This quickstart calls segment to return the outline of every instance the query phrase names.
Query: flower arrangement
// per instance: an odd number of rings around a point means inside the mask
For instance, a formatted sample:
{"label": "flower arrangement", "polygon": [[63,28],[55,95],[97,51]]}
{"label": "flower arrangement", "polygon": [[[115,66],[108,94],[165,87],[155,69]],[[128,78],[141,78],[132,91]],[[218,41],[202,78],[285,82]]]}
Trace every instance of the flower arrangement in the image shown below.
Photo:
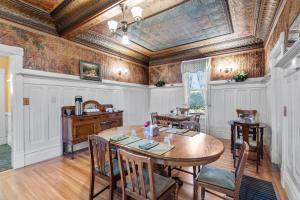
{"label": "flower arrangement", "polygon": [[243,71],[240,72],[234,76],[233,77],[232,79],[236,81],[237,82],[241,82],[245,81],[248,77],[248,74]]}
{"label": "flower arrangement", "polygon": [[162,80],[158,80],[154,85],[157,87],[163,87],[165,84],[166,83]]}
{"label": "flower arrangement", "polygon": [[144,123],[144,127],[147,127],[151,124],[150,121],[147,121]]}

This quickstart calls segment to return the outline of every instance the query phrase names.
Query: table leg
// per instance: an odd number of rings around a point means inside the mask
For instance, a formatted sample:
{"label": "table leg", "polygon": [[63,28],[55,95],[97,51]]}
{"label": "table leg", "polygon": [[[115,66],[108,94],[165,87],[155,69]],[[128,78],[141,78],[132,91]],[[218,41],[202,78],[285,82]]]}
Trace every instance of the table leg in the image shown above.
{"label": "table leg", "polygon": [[260,128],[261,136],[260,141],[261,139],[260,143],[261,141],[261,157],[263,160],[264,148],[263,138],[264,132],[264,128]]}
{"label": "table leg", "polygon": [[235,128],[233,124],[231,124],[231,151],[235,150],[234,149],[234,137],[233,139],[234,135],[234,130]]}

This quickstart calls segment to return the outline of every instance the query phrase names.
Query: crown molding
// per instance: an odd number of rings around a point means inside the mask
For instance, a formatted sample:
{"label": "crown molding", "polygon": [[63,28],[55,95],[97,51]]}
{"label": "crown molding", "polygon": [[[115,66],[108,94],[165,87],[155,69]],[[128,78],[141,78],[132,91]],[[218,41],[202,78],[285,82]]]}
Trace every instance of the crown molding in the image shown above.
{"label": "crown molding", "polygon": [[0,17],[1,18],[29,27],[49,33],[53,35],[58,35],[54,24],[52,20],[50,15],[47,12],[32,6],[28,4],[18,0],[8,0],[4,1],[0,1]]}
{"label": "crown molding", "polygon": [[259,11],[256,25],[255,30],[255,37],[259,38],[265,41],[266,41],[274,23],[274,20],[276,16],[276,13],[278,13],[278,9],[282,3],[282,0],[257,0],[260,1],[259,7]]}
{"label": "crown molding", "polygon": [[222,42],[214,44],[208,45],[198,48],[196,48],[179,52],[175,54],[162,57],[150,58],[149,66],[159,65],[168,63],[181,62],[181,61],[195,59],[199,58],[210,57],[225,54],[233,53],[238,52],[255,49],[262,48],[263,48],[263,44],[262,40],[252,37],[245,37],[247,38],[236,39],[225,42]]}

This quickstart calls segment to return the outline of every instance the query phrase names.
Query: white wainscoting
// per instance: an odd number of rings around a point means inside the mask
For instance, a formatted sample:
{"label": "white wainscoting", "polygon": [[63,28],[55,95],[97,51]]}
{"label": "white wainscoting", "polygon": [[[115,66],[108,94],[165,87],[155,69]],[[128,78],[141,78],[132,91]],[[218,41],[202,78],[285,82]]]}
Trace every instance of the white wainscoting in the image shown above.
{"label": "white wainscoting", "polygon": [[181,106],[184,104],[184,94],[183,87],[182,85],[178,85],[176,86],[172,86],[160,88],[150,87],[150,93],[149,91],[150,101],[150,112],[157,112],[161,114],[168,113],[172,110],[176,110],[176,107]]}
{"label": "white wainscoting", "polygon": [[24,123],[25,145],[25,165],[27,165],[54,157],[61,155],[62,151],[61,115],[60,110],[62,106],[73,105],[75,96],[79,95],[83,96],[84,100],[92,99],[104,104],[113,104],[118,110],[124,110],[124,125],[132,125],[141,124],[148,119],[148,112],[149,99],[147,86],[129,85],[100,84],[95,82],[78,80],[73,78],[51,77],[51,74],[47,73],[46,76],[24,74],[24,97],[30,98],[30,106],[24,106]]}
{"label": "white wainscoting", "polygon": [[259,79],[255,81],[250,81],[242,83],[218,83],[211,82],[211,93],[210,100],[209,115],[210,133],[217,137],[230,139],[230,127],[227,121],[237,118],[236,109],[255,109],[259,111],[257,117],[259,121],[263,122],[267,122],[266,95],[266,86],[262,79]]}

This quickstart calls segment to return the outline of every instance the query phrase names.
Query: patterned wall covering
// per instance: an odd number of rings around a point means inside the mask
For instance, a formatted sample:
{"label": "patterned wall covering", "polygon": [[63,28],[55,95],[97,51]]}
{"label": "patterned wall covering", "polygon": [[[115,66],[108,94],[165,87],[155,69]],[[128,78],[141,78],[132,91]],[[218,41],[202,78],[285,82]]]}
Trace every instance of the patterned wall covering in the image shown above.
{"label": "patterned wall covering", "polygon": [[[242,70],[247,73],[248,73],[250,78],[256,77],[260,77],[264,76],[264,67],[265,69],[264,60],[264,53],[263,49],[260,49],[252,51],[239,53],[237,54],[217,56],[212,58],[211,63],[212,67],[211,72],[211,80],[220,80],[231,79],[234,74]],[[159,65],[155,66],[150,66],[149,71],[149,84],[152,85],[159,79],[164,80],[167,84],[182,83],[182,78],[180,70],[180,62],[175,63]],[[220,72],[220,68],[225,69],[227,67],[233,67],[233,72],[229,73]]]}
{"label": "patterned wall covering", "polygon": [[268,64],[270,53],[272,49],[278,40],[281,32],[285,32],[285,46],[287,46],[288,32],[288,30],[290,26],[299,12],[300,12],[300,0],[287,0],[287,1],[282,12],[280,16],[273,32],[271,33],[270,38],[268,42],[265,46],[265,56],[266,64],[265,73],[269,73],[270,69],[269,68],[269,62]]}
{"label": "patterned wall covering", "polygon": [[[101,64],[102,68],[102,73],[103,79],[143,84],[148,84],[148,70],[146,66],[142,66],[134,63],[125,61],[115,57],[77,45],[72,42],[52,36],[38,33],[22,29],[22,28],[9,24],[3,21],[0,21],[0,43],[8,45],[23,47],[25,51],[24,68],[73,75],[79,75],[79,61],[83,60]],[[120,69],[127,69],[128,73],[120,76],[117,71]]]}
{"label": "patterned wall covering", "polygon": [[162,80],[166,82],[167,84],[182,83],[182,79],[181,70],[180,68],[181,64],[179,61],[178,63],[164,64],[163,65],[151,66],[149,68],[149,85],[151,85],[155,84],[158,80]]}
{"label": "patterned wall covering", "polygon": [[[233,55],[229,55],[214,57],[212,58],[211,63],[212,70],[211,71],[211,80],[221,80],[230,79],[237,73],[241,71],[243,71],[248,74],[248,78],[260,77],[264,76],[264,67],[265,69],[264,60],[264,51],[262,50],[255,50],[257,51],[252,51]],[[231,69],[232,67],[232,72],[227,73],[223,73],[226,68]],[[221,68],[222,72],[219,72]]]}

